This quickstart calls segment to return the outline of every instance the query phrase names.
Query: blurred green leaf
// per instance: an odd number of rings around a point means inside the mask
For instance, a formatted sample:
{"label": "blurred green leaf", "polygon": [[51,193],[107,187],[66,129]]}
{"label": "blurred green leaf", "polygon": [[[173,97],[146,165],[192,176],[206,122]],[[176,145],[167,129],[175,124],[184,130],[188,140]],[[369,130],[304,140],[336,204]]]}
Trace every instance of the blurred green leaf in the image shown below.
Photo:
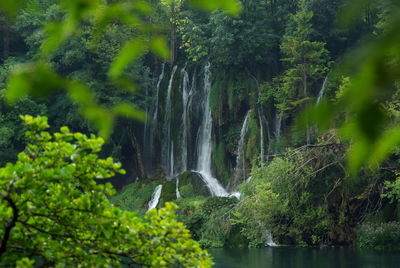
{"label": "blurred green leaf", "polygon": [[400,143],[400,127],[395,127],[385,131],[375,145],[373,150],[370,156],[369,162],[369,166],[370,165],[375,167],[383,162],[393,151]]}
{"label": "blurred green leaf", "polygon": [[125,103],[121,103],[116,105],[111,109],[118,115],[120,115],[129,118],[135,119],[140,121],[144,121],[146,116],[144,112],[136,108],[131,104]]}
{"label": "blurred green leaf", "polygon": [[48,64],[41,62],[36,63],[26,64],[17,66],[11,74],[9,80],[6,93],[6,97],[7,101],[12,103],[15,102],[29,94],[36,97],[42,97],[47,95],[51,92],[58,89],[62,88],[64,80],[55,73]]}
{"label": "blurred green leaf", "polygon": [[165,60],[168,60],[170,57],[170,52],[169,50],[167,41],[165,37],[163,36],[157,36],[151,40],[151,48],[152,52],[160,57]]}
{"label": "blurred green leaf", "polygon": [[0,3],[0,10],[3,10],[9,14],[13,16],[15,16],[19,11],[22,8],[26,5],[28,1],[24,0],[1,0]]}
{"label": "blurred green leaf", "polygon": [[135,60],[139,58],[145,51],[145,46],[143,42],[139,40],[131,40],[127,42],[126,42],[121,50],[117,56],[112,63],[109,72],[109,76],[114,79],[119,77],[122,73],[128,66],[131,63]]}
{"label": "blurred green leaf", "polygon": [[238,15],[241,9],[241,5],[239,1],[237,0],[189,0],[189,3],[195,7],[201,9],[209,11],[212,11],[217,9],[221,9],[228,13],[229,14],[234,15]]}
{"label": "blurred green leaf", "polygon": [[50,23],[46,25],[45,30],[47,37],[43,42],[41,48],[41,52],[43,56],[47,56],[53,52],[58,47],[69,37],[73,34],[78,24],[78,21],[73,19],[67,19],[62,23]]}

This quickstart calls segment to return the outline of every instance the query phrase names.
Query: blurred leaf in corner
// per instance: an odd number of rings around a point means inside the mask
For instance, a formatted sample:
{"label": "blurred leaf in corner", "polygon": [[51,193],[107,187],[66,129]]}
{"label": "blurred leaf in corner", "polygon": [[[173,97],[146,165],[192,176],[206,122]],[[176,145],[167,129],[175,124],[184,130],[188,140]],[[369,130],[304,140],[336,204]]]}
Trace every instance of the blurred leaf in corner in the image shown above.
{"label": "blurred leaf in corner", "polygon": [[400,1],[390,0],[350,0],[344,3],[341,20],[342,25],[350,26],[357,19],[361,19],[364,14],[374,8],[381,8],[388,14],[384,21],[377,24],[380,28],[374,32],[374,39],[365,42],[357,49],[350,54],[344,62],[349,65],[351,70],[350,81],[340,92],[340,97],[333,103],[328,104],[330,107],[326,114],[320,110],[324,107],[314,109],[310,114],[309,119],[314,121],[318,126],[326,128],[326,123],[321,119],[322,114],[328,118],[337,118],[345,116],[339,120],[340,134],[350,142],[348,154],[348,169],[352,175],[357,174],[362,166],[377,167],[388,157],[394,148],[400,144],[400,130],[396,123],[391,122],[387,111],[384,107],[396,90],[396,83],[400,78]]}
{"label": "blurred leaf in corner", "polygon": [[145,53],[146,46],[145,45],[142,40],[138,40],[134,39],[136,40],[131,40],[125,43],[121,50],[114,60],[111,64],[111,66],[109,70],[109,75],[112,79],[116,79],[122,75],[123,71],[127,68],[129,64],[136,60]]}
{"label": "blurred leaf in corner", "polygon": [[17,14],[21,8],[22,8],[26,5],[28,1],[24,0],[1,0],[0,3],[0,11],[2,10],[6,12],[10,15],[13,16],[17,15]]}
{"label": "blurred leaf in corner", "polygon": [[157,36],[151,40],[151,49],[154,54],[167,61],[170,57],[170,52],[169,50],[167,41],[165,37],[163,36]]}
{"label": "blurred leaf in corner", "polygon": [[201,9],[208,11],[212,11],[218,9],[220,9],[231,15],[238,15],[241,10],[241,5],[239,1],[237,0],[189,0],[189,3],[195,7]]}
{"label": "blurred leaf in corner", "polygon": [[14,103],[20,99],[27,96],[28,94],[37,97],[43,97],[56,90],[63,88],[63,79],[56,74],[47,63],[41,62],[31,63],[18,65],[11,73],[7,87],[6,96],[6,100],[11,103]]}

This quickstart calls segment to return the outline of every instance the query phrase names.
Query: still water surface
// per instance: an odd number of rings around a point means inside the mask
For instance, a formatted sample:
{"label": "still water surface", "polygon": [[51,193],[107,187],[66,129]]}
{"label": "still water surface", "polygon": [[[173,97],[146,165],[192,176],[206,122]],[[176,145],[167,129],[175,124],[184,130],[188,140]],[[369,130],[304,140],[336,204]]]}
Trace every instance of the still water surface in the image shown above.
{"label": "still water surface", "polygon": [[391,268],[400,267],[400,252],[392,252],[364,251],[341,248],[334,249],[330,248],[319,249],[309,248],[276,247],[276,248],[251,249],[245,248],[211,249],[208,250],[212,256],[215,264],[213,267],[218,268],[291,268],[348,268]]}

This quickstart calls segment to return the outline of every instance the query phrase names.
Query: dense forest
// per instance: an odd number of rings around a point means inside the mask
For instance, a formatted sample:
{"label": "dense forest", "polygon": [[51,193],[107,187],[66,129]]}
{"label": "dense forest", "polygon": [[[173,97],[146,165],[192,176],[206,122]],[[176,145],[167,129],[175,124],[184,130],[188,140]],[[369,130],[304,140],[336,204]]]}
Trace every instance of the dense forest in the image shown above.
{"label": "dense forest", "polygon": [[[155,230],[164,223],[154,213],[156,207],[165,213],[176,206],[177,221],[170,228],[186,228],[201,247],[256,247],[280,245],[313,246],[349,246],[380,249],[400,249],[400,194],[399,129],[399,36],[397,28],[400,8],[396,1],[294,0],[242,0],[227,8],[207,10],[183,0],[162,1],[148,0],[131,8],[140,15],[130,21],[117,5],[98,24],[91,18],[59,29],[54,26],[65,21],[73,8],[64,0],[29,0],[14,13],[1,12],[0,99],[0,159],[2,180],[13,173],[9,162],[19,162],[22,176],[29,176],[27,165],[32,165],[42,145],[48,159],[57,158],[60,163],[79,154],[79,164],[91,167],[81,175],[96,179],[96,184],[68,184],[66,189],[92,189],[106,193],[114,208],[122,208],[116,215],[126,220],[137,212],[141,223]],[[198,266],[185,249],[180,249],[187,262],[180,262],[185,268]],[[68,171],[53,163],[54,174],[39,178],[37,182]],[[101,141],[89,136],[93,132],[105,138],[103,151],[97,149]],[[197,247],[198,260],[209,266],[206,254]],[[99,153],[100,157],[111,156],[114,160],[92,159],[90,153]],[[72,142],[68,137],[76,139],[74,147],[65,146],[61,141]],[[40,138],[34,134],[47,128],[49,132]],[[2,191],[2,205],[6,206],[8,196]],[[152,266],[163,267],[167,265],[159,260]],[[26,242],[28,238],[18,237],[16,244]],[[149,259],[138,259],[137,264],[146,264]],[[51,154],[51,146],[58,148],[59,153]],[[129,1],[97,1],[111,4]],[[73,34],[67,34],[71,27],[77,27]],[[103,204],[104,200],[97,196],[96,202]],[[9,261],[22,257],[16,253]],[[75,256],[84,256],[82,248]],[[84,88],[70,81],[80,81]],[[7,224],[0,234],[7,234]],[[117,189],[114,193],[106,181]],[[43,255],[43,261],[54,257]],[[32,251],[29,256],[42,255]],[[18,154],[25,150],[26,158]],[[150,241],[142,241],[145,248]],[[95,220],[88,216],[87,223]]]}

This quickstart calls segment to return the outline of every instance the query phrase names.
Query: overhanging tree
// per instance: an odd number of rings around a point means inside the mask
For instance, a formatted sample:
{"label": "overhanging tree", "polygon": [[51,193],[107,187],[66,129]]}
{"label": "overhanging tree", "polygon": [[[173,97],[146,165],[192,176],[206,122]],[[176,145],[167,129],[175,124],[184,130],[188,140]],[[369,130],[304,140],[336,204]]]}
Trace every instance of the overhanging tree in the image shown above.
{"label": "overhanging tree", "polygon": [[71,133],[67,127],[62,127],[60,132],[52,134],[43,130],[48,128],[47,118],[25,116],[24,120],[28,125],[30,130],[26,134],[31,143],[27,146],[25,151],[19,154],[17,162],[0,169],[0,266],[12,266],[16,263],[21,267],[30,267],[39,264],[53,266],[106,267],[123,263],[132,266],[136,264],[159,267],[183,266],[188,267],[210,267],[211,263],[207,253],[201,249],[197,243],[190,239],[189,232],[182,223],[177,222],[173,211],[176,206],[167,203],[164,209],[150,211],[143,220],[131,212],[112,206],[108,199],[114,192],[110,184],[97,184],[94,178],[109,178],[116,173],[124,173],[120,164],[114,162],[112,158],[102,159],[97,156],[103,144],[103,139],[78,133]]}

